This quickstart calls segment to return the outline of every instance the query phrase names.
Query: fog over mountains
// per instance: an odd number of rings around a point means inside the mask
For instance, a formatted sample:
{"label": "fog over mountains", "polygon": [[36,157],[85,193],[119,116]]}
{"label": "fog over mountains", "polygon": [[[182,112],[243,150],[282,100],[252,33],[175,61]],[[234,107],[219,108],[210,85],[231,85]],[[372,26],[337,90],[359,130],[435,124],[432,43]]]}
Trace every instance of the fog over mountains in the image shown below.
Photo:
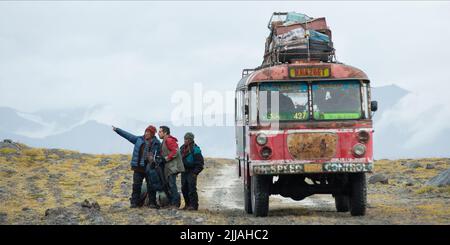
{"label": "fog over mountains", "polygon": [[[170,122],[145,122],[115,115],[106,109],[106,106],[100,105],[87,108],[79,108],[60,110],[45,110],[29,113],[21,112],[9,107],[0,107],[0,139],[7,138],[37,147],[70,149],[88,153],[131,153],[132,145],[111,130],[111,124],[135,134],[141,134],[147,125],[151,123],[156,126],[165,125],[171,127],[172,134],[181,141],[185,132],[190,131],[196,135],[196,140],[206,156],[215,157],[223,157],[234,158],[235,148],[234,127],[228,126],[216,127],[187,127],[183,126],[177,127]],[[433,115],[441,110],[437,105],[427,109],[417,116],[407,120],[397,120],[396,115],[400,115],[405,106],[415,106],[404,104],[411,93],[395,85],[386,86],[373,88],[372,93],[373,99],[378,101],[379,109],[375,114],[374,121],[375,134],[374,139],[375,159],[388,158],[443,157],[450,157],[450,147],[447,140],[450,136],[450,129],[445,127],[434,129],[432,136],[425,135],[422,145],[420,130],[417,125],[427,125],[427,114]]]}

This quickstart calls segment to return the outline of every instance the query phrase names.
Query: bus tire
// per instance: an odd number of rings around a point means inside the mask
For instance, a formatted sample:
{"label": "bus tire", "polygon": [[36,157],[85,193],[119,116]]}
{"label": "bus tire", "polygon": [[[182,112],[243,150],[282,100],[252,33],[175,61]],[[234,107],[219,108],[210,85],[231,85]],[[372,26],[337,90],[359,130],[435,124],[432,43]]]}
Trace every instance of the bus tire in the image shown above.
{"label": "bus tire", "polygon": [[250,189],[246,183],[244,183],[244,201],[244,208],[247,214],[252,214],[251,197],[251,193]]}
{"label": "bus tire", "polygon": [[366,178],[365,173],[354,173],[349,175],[350,189],[350,212],[352,216],[361,216],[365,215],[367,200],[367,193]]}
{"label": "bus tire", "polygon": [[350,196],[346,195],[339,194],[334,197],[335,199],[335,204],[337,212],[348,212],[350,208],[349,205],[350,205],[349,201],[349,197]]}
{"label": "bus tire", "polygon": [[265,217],[268,215],[269,203],[269,195],[271,180],[272,176],[259,175],[251,176],[251,205],[254,216],[259,217]]}

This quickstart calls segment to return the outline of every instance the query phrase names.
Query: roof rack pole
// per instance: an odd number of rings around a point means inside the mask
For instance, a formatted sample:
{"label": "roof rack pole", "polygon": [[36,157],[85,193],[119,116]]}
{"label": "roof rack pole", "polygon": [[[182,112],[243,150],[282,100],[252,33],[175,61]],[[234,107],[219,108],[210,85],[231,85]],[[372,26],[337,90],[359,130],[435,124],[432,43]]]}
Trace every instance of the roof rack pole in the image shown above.
{"label": "roof rack pole", "polygon": [[[308,32],[307,36],[306,34],[307,38],[307,45],[308,57],[308,61],[312,61],[309,59],[311,59],[310,54],[310,33]],[[308,22],[305,22],[305,34],[308,30]]]}
{"label": "roof rack pole", "polygon": [[267,29],[271,29],[271,24],[274,16],[286,15],[289,13],[287,12],[273,12],[273,13],[270,19],[267,27],[269,28]]}
{"label": "roof rack pole", "polygon": [[273,17],[275,13],[274,12],[269,20],[268,25],[267,24],[268,29],[271,29],[271,25]]}

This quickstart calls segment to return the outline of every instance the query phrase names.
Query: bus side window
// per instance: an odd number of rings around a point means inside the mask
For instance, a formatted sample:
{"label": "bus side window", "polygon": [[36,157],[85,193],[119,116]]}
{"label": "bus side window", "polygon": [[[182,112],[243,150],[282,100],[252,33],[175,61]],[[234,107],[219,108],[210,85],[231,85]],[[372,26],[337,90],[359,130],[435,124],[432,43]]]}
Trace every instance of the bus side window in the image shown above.
{"label": "bus side window", "polygon": [[239,122],[240,120],[240,97],[239,99],[240,92],[238,91],[236,91],[235,98],[235,118],[236,122]]}
{"label": "bus side window", "polygon": [[362,106],[363,114],[365,119],[369,119],[369,113],[368,98],[369,94],[368,93],[368,85],[367,83],[363,83],[362,88]]}
{"label": "bus side window", "polygon": [[253,126],[257,124],[257,88],[258,87],[254,86],[249,90],[249,123],[252,127]]}
{"label": "bus side window", "polygon": [[244,118],[243,113],[244,115],[244,109],[243,111],[244,105],[244,92],[242,91],[236,91],[236,103],[235,113],[236,111],[235,117],[237,122],[241,122],[242,123]]}

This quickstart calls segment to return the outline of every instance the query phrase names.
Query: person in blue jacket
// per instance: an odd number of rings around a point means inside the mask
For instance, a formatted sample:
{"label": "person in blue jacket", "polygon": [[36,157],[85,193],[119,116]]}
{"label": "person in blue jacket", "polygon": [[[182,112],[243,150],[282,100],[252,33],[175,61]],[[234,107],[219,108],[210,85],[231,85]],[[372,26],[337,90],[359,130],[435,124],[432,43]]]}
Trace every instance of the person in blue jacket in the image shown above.
{"label": "person in blue jacket", "polygon": [[156,128],[151,125],[147,127],[143,136],[137,136],[118,128],[112,126],[113,130],[121,136],[126,139],[134,145],[134,147],[130,164],[133,171],[134,171],[133,176],[132,192],[130,200],[130,208],[136,208],[142,205],[141,200],[141,191],[143,180],[146,180],[150,208],[158,208],[156,201],[156,191],[154,187],[158,185],[157,180],[151,177],[156,174],[151,174],[152,169],[151,166],[156,156],[160,154],[161,143],[156,137]]}
{"label": "person in blue jacket", "polygon": [[185,203],[184,210],[198,210],[199,202],[198,204],[197,181],[197,177],[199,173],[203,170],[204,164],[204,159],[199,146],[194,142],[194,133],[189,132],[184,135],[184,144],[180,148],[182,159],[184,165],[185,171],[181,173],[181,187],[183,196]]}

